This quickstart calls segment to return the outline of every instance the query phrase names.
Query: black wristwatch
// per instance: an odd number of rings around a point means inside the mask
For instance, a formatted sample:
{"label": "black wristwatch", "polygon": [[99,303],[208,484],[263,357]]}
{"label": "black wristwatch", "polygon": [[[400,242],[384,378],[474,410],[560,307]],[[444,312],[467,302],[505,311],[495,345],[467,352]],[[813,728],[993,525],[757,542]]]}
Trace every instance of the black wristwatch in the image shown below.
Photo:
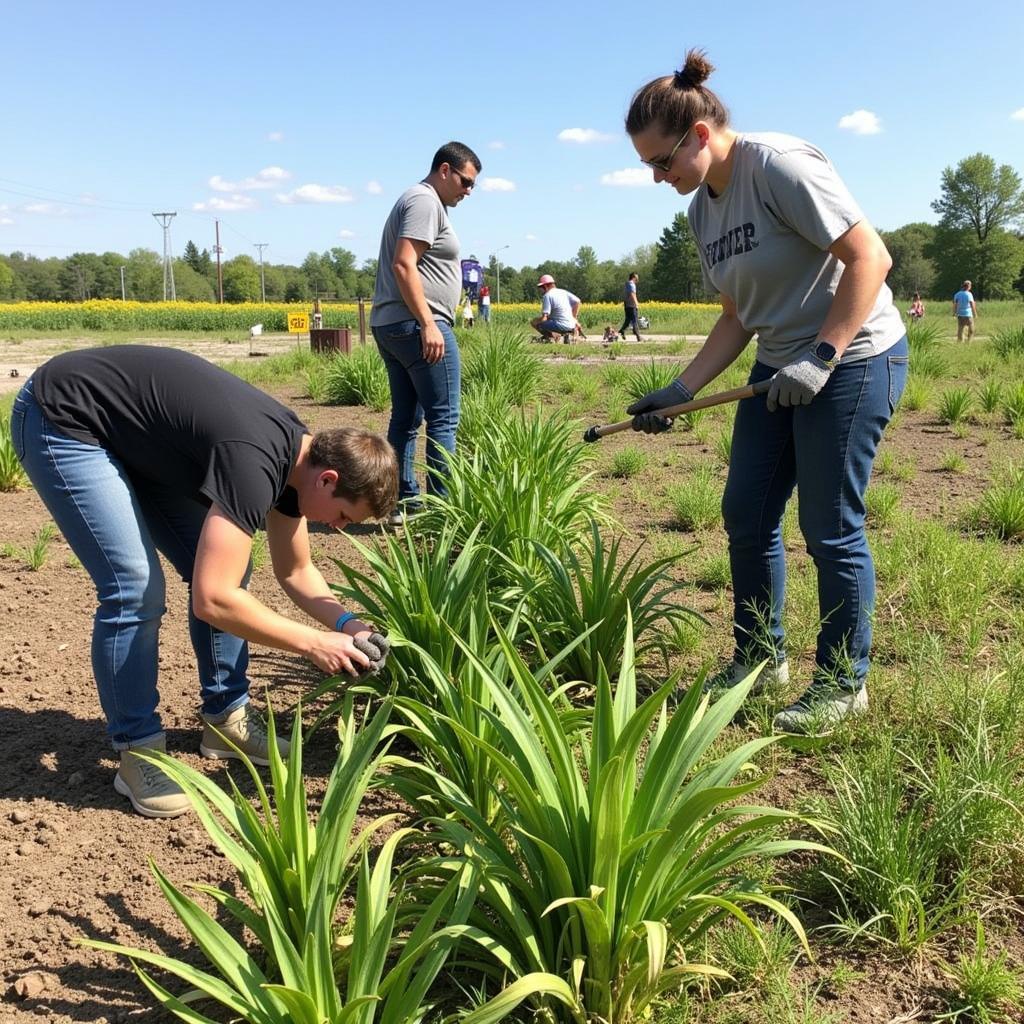
{"label": "black wristwatch", "polygon": [[813,355],[828,367],[827,368],[831,373],[839,364],[840,360],[837,354],[835,347],[827,341],[819,341],[812,349]]}

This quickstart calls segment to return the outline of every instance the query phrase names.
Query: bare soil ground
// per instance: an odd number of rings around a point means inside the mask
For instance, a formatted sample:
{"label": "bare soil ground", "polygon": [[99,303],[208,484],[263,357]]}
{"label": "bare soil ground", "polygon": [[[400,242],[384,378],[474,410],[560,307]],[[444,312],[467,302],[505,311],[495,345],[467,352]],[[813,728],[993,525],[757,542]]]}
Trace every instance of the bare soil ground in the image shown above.
{"label": "bare soil ground", "polygon": [[[80,935],[160,948],[176,956],[184,950],[184,934],[148,870],[151,857],[175,882],[226,883],[233,874],[193,817],[154,822],[135,815],[111,787],[117,763],[107,745],[89,662],[93,587],[62,539],[57,539],[43,568],[31,573],[19,557],[0,558],[0,740],[4,769],[0,777],[0,920],[4,925],[0,962],[0,1021],[12,1024],[33,1020],[109,1022],[160,1019],[127,963],[73,944]],[[990,466],[1010,449],[1008,434],[984,441],[975,432],[961,440],[923,415],[905,414],[886,442],[902,459],[914,462],[918,475],[906,498],[922,516],[948,515],[979,494]],[[167,613],[162,628],[161,697],[170,750],[213,776],[224,777],[225,764],[199,758],[195,671],[187,634],[185,586],[167,569]],[[939,981],[934,970],[890,963],[881,956],[864,962],[869,981],[838,995],[830,1008],[844,1021],[930,1020]],[[252,662],[252,690],[260,704],[266,688],[276,709],[289,708],[318,677],[313,667],[297,657],[256,647]],[[28,546],[49,517],[33,491],[0,495],[0,539],[17,547]],[[383,430],[386,416],[361,409],[315,408],[287,387],[275,392],[314,428],[351,423]],[[326,729],[313,738],[306,764],[313,792],[322,786],[334,758],[331,735]],[[642,505],[623,498],[615,507],[628,533],[640,539],[658,528]],[[341,535],[316,534],[317,559],[333,580],[339,577],[327,556],[351,560],[355,552]],[[252,586],[257,597],[285,614],[295,613],[266,566],[255,574]],[[18,367],[24,376],[50,352],[24,342],[17,354],[0,342],[0,368]],[[247,346],[199,342],[183,345],[210,358],[238,358]],[[776,778],[770,796],[787,801],[801,790],[800,775]],[[957,475],[941,472],[938,462],[951,447],[966,456],[966,471]],[[703,610],[729,633],[720,607]],[[665,446],[693,444],[681,436],[662,439]],[[262,338],[259,351],[272,351],[270,339]],[[807,976],[823,978],[825,962]]]}

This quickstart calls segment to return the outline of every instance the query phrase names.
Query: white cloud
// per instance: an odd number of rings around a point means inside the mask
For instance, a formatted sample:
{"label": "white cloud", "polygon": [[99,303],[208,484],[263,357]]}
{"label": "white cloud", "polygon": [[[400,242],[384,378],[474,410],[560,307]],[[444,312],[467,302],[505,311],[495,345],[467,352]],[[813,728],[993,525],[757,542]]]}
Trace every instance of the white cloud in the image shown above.
{"label": "white cloud", "polygon": [[355,200],[350,188],[343,186],[327,186],[314,183],[303,185],[289,193],[278,193],[276,197],[279,202],[285,205],[290,205],[298,203],[323,204],[330,204],[347,203]]}
{"label": "white cloud", "polygon": [[251,209],[257,204],[253,197],[239,194],[233,194],[227,197],[215,196],[204,202],[197,202],[193,204],[193,210],[200,212],[210,211],[229,212]]}
{"label": "white cloud", "polygon": [[352,230],[343,228],[338,233],[338,237],[346,239],[356,238],[356,233]]}
{"label": "white cloud", "polygon": [[526,241],[537,241],[537,236],[531,233],[528,233],[524,236]]}
{"label": "white cloud", "polygon": [[616,136],[600,132],[594,129],[585,128],[567,128],[559,132],[557,138],[561,141],[585,144],[614,141]]}
{"label": "white cloud", "polygon": [[645,187],[654,185],[653,177],[650,171],[641,167],[631,167],[603,174],[599,180],[602,185],[618,187]]}
{"label": "white cloud", "polygon": [[238,182],[227,181],[217,174],[210,178],[208,184],[210,188],[216,191],[237,193],[238,192],[272,188],[291,178],[291,173],[280,167],[272,166],[263,169],[254,176],[246,178]]}
{"label": "white cloud", "polygon": [[379,182],[375,180],[372,180],[366,184],[366,192],[373,195],[379,195],[383,193],[383,188]]}
{"label": "white cloud", "polygon": [[54,203],[42,201],[38,202],[24,204],[21,208],[23,212],[37,215],[62,216],[67,215],[70,211],[66,208]]}
{"label": "white cloud", "polygon": [[272,131],[267,134],[266,141],[274,143],[281,143],[284,139],[284,133],[280,131]]}
{"label": "white cloud", "polygon": [[4,216],[0,216],[0,226],[12,225],[16,222],[12,218]]}
{"label": "white cloud", "polygon": [[516,183],[508,179],[488,176],[483,178],[481,183],[481,187],[484,192],[509,192],[516,191]]}
{"label": "white cloud", "polygon": [[1011,114],[1011,119],[1016,120],[1024,121],[1024,107],[1018,109]]}
{"label": "white cloud", "polygon": [[881,133],[882,129],[878,116],[873,112],[863,109],[859,109],[840,118],[838,125],[840,129],[848,130],[860,135],[871,135]]}
{"label": "white cloud", "polygon": [[502,150],[506,148],[506,142],[499,140],[495,140],[488,143],[488,148],[492,150]]}

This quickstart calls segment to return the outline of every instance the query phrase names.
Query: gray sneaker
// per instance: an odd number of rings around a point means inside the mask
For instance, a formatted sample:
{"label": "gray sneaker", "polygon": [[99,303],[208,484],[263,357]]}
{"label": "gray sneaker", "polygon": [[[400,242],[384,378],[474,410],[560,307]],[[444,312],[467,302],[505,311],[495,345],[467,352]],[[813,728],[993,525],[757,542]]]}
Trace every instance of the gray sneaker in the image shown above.
{"label": "gray sneaker", "polygon": [[134,809],[141,815],[152,818],[167,818],[180,816],[191,809],[190,801],[182,789],[155,765],[137,756],[135,750],[166,750],[166,738],[162,736],[155,740],[136,745],[134,749],[128,749],[120,751],[120,765],[114,780],[114,788],[120,794],[128,798]]}
{"label": "gray sneaker", "polygon": [[842,690],[831,683],[818,682],[811,685],[798,700],[779,712],[773,720],[773,728],[777,732],[821,738],[830,735],[844,719],[865,713],[868,707],[867,687],[862,685],[857,691]]}
{"label": "gray sneaker", "polygon": [[[704,684],[703,693],[716,693],[733,688],[754,672],[756,666],[733,661],[722,670],[707,679]],[[763,667],[750,691],[751,696],[769,692],[776,692],[789,683],[789,672],[788,661],[783,661],[775,665],[768,663]]]}
{"label": "gray sneaker", "polygon": [[[269,765],[269,744],[266,726],[262,718],[249,702],[233,711],[220,723],[212,723],[204,718],[204,728],[199,752],[205,757],[213,759],[240,759],[239,752],[225,740],[229,740],[245,754],[252,763],[263,766]],[[281,758],[287,759],[290,747],[289,740],[279,737],[277,743]]]}

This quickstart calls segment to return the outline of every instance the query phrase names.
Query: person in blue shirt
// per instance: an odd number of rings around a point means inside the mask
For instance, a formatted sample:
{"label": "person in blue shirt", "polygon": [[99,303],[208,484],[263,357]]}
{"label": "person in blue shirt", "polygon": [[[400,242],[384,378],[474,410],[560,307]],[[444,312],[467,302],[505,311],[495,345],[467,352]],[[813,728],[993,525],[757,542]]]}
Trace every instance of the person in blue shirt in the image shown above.
{"label": "person in blue shirt", "polygon": [[971,289],[972,281],[965,280],[960,291],[956,292],[953,298],[954,314],[957,318],[957,342],[962,341],[965,328],[967,335],[967,340],[970,341],[974,333],[974,321],[978,315],[975,302]]}

